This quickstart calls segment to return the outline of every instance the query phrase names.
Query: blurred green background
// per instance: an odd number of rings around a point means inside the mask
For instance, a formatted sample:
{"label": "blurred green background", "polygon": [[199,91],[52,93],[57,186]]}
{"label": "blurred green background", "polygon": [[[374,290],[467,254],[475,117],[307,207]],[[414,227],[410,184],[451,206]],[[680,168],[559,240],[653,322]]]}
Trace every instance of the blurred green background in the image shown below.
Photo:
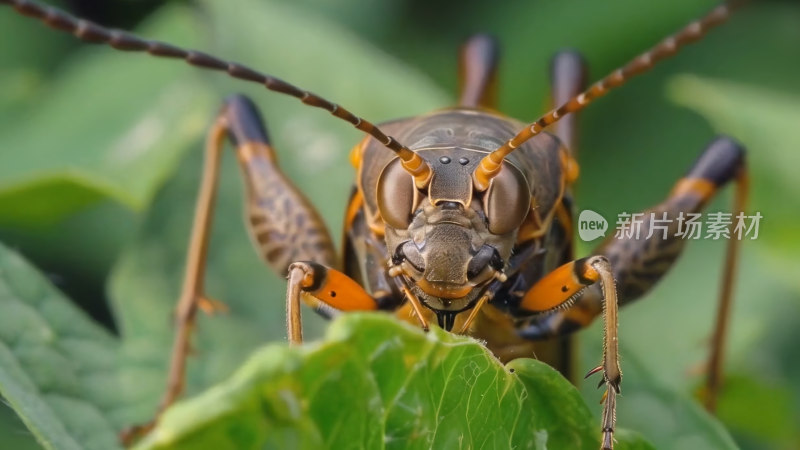
{"label": "blurred green background", "polygon": [[[200,165],[202,136],[222,98],[234,92],[247,92],[261,106],[286,170],[320,209],[337,237],[353,173],[346,156],[360,134],[325,114],[259,88],[170,62],[84,45],[2,8],[0,50],[0,240],[27,256],[90,315],[119,334],[123,353],[139,371],[131,417],[147,417],[161,388],[172,300],[176,298]],[[800,9],[796,1],[763,1],[754,3],[701,42],[588,109],[582,116],[578,208],[598,211],[607,218],[642,209],[660,200],[715,134],[728,133],[746,144],[752,175],[751,211],[763,214],[759,239],[744,242],[727,363],[728,376],[718,415],[739,446],[748,449],[795,449],[800,447],[800,209]],[[60,5],[97,21],[240,61],[324,95],[374,121],[419,114],[454,103],[457,47],[471,33],[488,30],[504,45],[500,73],[500,109],[517,119],[534,120],[547,104],[549,57],[560,48],[578,48],[589,62],[592,79],[599,78],[716,4],[712,1],[564,0],[560,2],[369,0],[72,1]],[[620,402],[620,425],[643,432],[659,448],[687,448],[692,436],[673,436],[683,415],[636,393],[646,391],[664,397],[689,398],[700,384],[723,258],[722,242],[693,241],[675,270],[645,299],[625,309],[620,318],[624,368],[629,368]],[[284,338],[282,280],[265,270],[250,247],[241,219],[241,188],[232,154],[227,154],[211,252],[208,292],[233,307],[229,316],[201,320],[198,361],[192,361],[192,392],[227,376],[258,343]],[[0,404],[0,448],[36,448],[29,433],[8,409]],[[582,367],[591,368],[599,356],[600,331],[596,325],[580,335]],[[726,191],[710,209],[727,209],[731,197]],[[312,335],[324,324],[307,316]],[[585,389],[591,405],[598,396],[590,384]]]}

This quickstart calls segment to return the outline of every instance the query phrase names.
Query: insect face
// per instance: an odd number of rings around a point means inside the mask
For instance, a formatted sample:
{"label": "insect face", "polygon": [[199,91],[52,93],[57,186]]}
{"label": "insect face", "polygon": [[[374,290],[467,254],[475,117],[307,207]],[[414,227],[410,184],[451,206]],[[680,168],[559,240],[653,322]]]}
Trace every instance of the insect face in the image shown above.
{"label": "insect face", "polygon": [[490,188],[484,192],[475,191],[471,176],[487,150],[452,146],[415,150],[432,168],[431,177],[425,189],[417,189],[412,178],[403,168],[398,158],[385,167],[378,181],[378,208],[386,224],[385,233],[387,248],[391,254],[394,274],[405,278],[412,291],[424,305],[439,313],[453,314],[472,307],[493,279],[505,280],[505,270],[520,226],[531,209],[531,194],[528,182],[521,171],[508,162]]}

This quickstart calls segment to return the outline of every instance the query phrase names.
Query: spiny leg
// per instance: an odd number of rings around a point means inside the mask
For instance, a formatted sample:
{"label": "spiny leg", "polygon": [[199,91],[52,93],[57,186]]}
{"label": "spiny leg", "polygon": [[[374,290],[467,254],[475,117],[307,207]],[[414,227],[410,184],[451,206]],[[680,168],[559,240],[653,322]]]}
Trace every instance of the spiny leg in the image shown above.
{"label": "spiny leg", "polygon": [[494,38],[485,34],[478,34],[471,37],[462,45],[459,56],[459,76],[460,94],[459,105],[465,107],[493,109],[496,104],[496,75],[499,56],[499,46]]}
{"label": "spiny leg", "polygon": [[[722,187],[733,181],[735,185],[733,212],[732,217],[736,217],[744,210],[747,188],[747,179],[744,150],[738,143],[726,137],[719,137],[708,146],[685,176],[678,181],[667,199],[660,204],[642,213],[641,233],[619,238],[612,236],[597,248],[593,253],[604,255],[611,261],[619,292],[620,303],[623,305],[643,297],[667,273],[679,256],[688,236],[676,236],[682,222],[684,232],[688,231],[686,218],[701,211]],[[713,411],[718,396],[727,328],[732,298],[732,286],[737,264],[739,240],[734,237],[731,229],[723,272],[722,285],[714,328],[705,394],[706,407]],[[519,333],[528,339],[539,339],[566,334],[588,325],[602,311],[599,292],[588,288],[571,308],[532,322]],[[668,227],[647,236],[654,219]],[[731,222],[732,229],[736,222]]]}
{"label": "spiny leg", "polygon": [[602,362],[596,371],[602,370],[603,376],[600,385],[607,383],[608,387],[604,397],[604,408],[602,416],[602,449],[613,449],[613,435],[615,427],[616,395],[620,393],[620,386],[622,374],[619,364],[618,335],[618,304],[617,291],[611,263],[603,256],[591,256],[562,265],[537,282],[525,295],[519,305],[522,314],[543,313],[566,309],[570,308],[587,288],[599,284],[601,291],[601,301],[604,320],[604,336]]}
{"label": "spiny leg", "polygon": [[330,266],[336,266],[336,254],[332,239],[322,218],[311,203],[281,170],[278,165],[275,151],[269,143],[269,139],[261,118],[254,104],[244,96],[233,96],[226,100],[225,112],[230,118],[230,135],[235,147],[245,183],[246,197],[246,216],[249,232],[259,254],[278,276],[286,276],[289,265],[296,261],[307,260]]}
{"label": "spiny leg", "polygon": [[[268,143],[268,139],[258,112],[252,103],[244,97],[237,96],[229,100],[230,112],[238,118],[234,140],[240,150],[237,154],[246,180],[247,201],[246,205],[250,233],[259,253],[276,273],[289,277],[286,309],[287,315],[287,335],[291,343],[302,342],[302,330],[301,313],[299,307],[300,291],[317,285],[318,283],[307,284],[308,278],[312,273],[311,264],[332,267],[336,265],[335,249],[327,229],[321,217],[308,200],[278,168],[274,151]],[[338,282],[340,273],[330,268],[331,277],[326,279],[329,283]],[[319,306],[317,310],[328,317],[336,311]],[[303,277],[297,272],[297,268],[305,268]],[[319,268],[317,276],[326,274]],[[294,261],[309,261],[300,265]]]}
{"label": "spiny leg", "polygon": [[[666,233],[667,239],[663,239],[664,233],[655,233],[649,240],[644,235],[627,239],[609,239],[597,250],[602,254],[606,255],[620,272],[616,273],[623,304],[640,297],[651,288],[669,269],[680,254],[687,237],[673,237],[679,232],[680,218],[701,211],[711,200],[719,189],[733,180],[735,187],[732,218],[736,218],[744,210],[747,194],[747,177],[744,150],[740,144],[727,137],[719,137],[709,145],[684,178],[678,181],[666,201],[646,213],[642,229],[651,229],[651,220],[670,219],[670,226]],[[709,361],[704,401],[708,410],[714,411],[719,392],[727,325],[729,320],[733,283],[737,265],[740,240],[733,235],[736,221],[732,220],[728,230],[729,235],[722,277],[722,284],[719,298]]]}
{"label": "spiny leg", "polygon": [[[732,222],[730,232],[731,234],[726,246],[725,262],[722,275],[720,296],[718,300],[709,358],[707,368],[707,379],[704,394],[704,402],[706,409],[712,413],[716,411],[717,401],[721,385],[724,355],[733,299],[733,287],[738,265],[740,240],[733,236],[734,226]],[[740,164],[734,179],[735,184],[734,201],[732,210],[734,218],[743,213],[746,207],[749,190],[749,179],[742,154]]]}
{"label": "spiny leg", "polygon": [[335,257],[332,241],[321,219],[310,203],[277,168],[274,151],[271,147],[262,121],[254,105],[244,96],[233,96],[227,99],[208,134],[203,172],[188,249],[184,282],[176,310],[175,323],[176,327],[168,373],[167,386],[153,421],[142,426],[135,427],[123,433],[123,441],[129,442],[151,429],[163,412],[180,396],[184,387],[187,359],[197,311],[205,303],[214,304],[205,297],[204,284],[208,246],[218,182],[220,159],[226,135],[233,142],[243,173],[247,194],[248,227],[265,261],[279,274],[284,275],[289,264],[293,259],[312,259],[331,265]]}
{"label": "spiny leg", "polygon": [[379,303],[355,281],[336,269],[336,257],[331,238],[321,217],[307,199],[277,167],[274,150],[270,146],[258,112],[252,103],[244,97],[236,96],[228,100],[228,109],[235,120],[232,136],[237,146],[237,153],[246,182],[249,230],[261,255],[276,273],[288,276],[286,303],[287,323],[287,336],[291,344],[302,343],[301,300],[324,316],[330,317],[341,311],[362,311],[378,309]]}
{"label": "spiny leg", "polygon": [[190,339],[196,316],[203,294],[209,234],[211,230],[211,222],[218,184],[219,167],[222,145],[226,133],[227,119],[223,116],[218,116],[207,136],[203,172],[196,204],[192,228],[188,247],[184,279],[175,314],[175,332],[169,365],[166,388],[152,421],[142,425],[133,426],[123,431],[120,436],[123,443],[128,445],[152,429],[165,409],[169,407],[183,391],[185,379],[186,361],[190,348]]}
{"label": "spiny leg", "polygon": [[168,372],[167,385],[153,420],[150,426],[154,425],[165,409],[171,405],[183,391],[185,382],[186,360],[191,348],[191,335],[194,327],[197,310],[201,305],[201,300],[204,296],[204,284],[209,236],[211,231],[212,219],[218,184],[220,159],[227,121],[222,117],[218,117],[207,136],[204,166],[187,253],[187,259],[183,284],[176,309],[175,322],[175,331]]}

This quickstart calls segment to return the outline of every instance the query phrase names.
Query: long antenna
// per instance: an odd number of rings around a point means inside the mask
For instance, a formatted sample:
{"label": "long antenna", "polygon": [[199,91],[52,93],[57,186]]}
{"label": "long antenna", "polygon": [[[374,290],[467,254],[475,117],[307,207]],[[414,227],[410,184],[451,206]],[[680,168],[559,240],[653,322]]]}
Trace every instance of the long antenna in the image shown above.
{"label": "long antenna", "polygon": [[718,6],[701,19],[692,22],[676,33],[664,39],[658,44],[599,81],[582,93],[570,99],[559,107],[550,111],[529,125],[504,144],[483,158],[473,174],[474,186],[479,192],[487,189],[492,178],[499,173],[504,158],[528,140],[541,133],[545,128],[571,113],[580,111],[594,100],[606,94],[612,89],[620,86],[630,79],[648,70],[660,61],[674,55],[683,47],[699,40],[711,29],[725,22],[733,11],[745,2],[740,0],[733,0]]}
{"label": "long antenna", "polygon": [[87,20],[78,18],[56,8],[28,0],[0,0],[0,4],[11,5],[19,14],[37,19],[53,29],[69,33],[86,42],[96,44],[105,44],[122,51],[146,52],[154,56],[181,59],[190,64],[201,68],[225,72],[231,77],[264,85],[269,90],[297,98],[304,104],[326,110],[333,115],[352,124],[356,128],[368,134],[400,157],[403,167],[413,176],[418,187],[423,187],[429,179],[431,170],[429,166],[421,157],[365,119],[355,115],[346,109],[317,95],[272,76],[264,74],[241,64],[226,61],[199,51],[183,49],[163,42],[145,39],[124,31],[106,28]]}

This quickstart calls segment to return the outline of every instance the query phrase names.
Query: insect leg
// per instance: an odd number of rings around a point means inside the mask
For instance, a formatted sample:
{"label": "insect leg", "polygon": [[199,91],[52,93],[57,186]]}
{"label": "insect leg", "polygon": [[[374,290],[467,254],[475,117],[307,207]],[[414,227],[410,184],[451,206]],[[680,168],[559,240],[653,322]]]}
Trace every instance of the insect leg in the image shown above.
{"label": "insect leg", "polygon": [[[565,103],[582,92],[587,87],[588,71],[584,58],[577,51],[565,50],[555,54],[551,63],[551,100],[553,105],[560,105]],[[559,122],[554,125],[554,133],[574,157],[578,150],[578,135],[577,112],[565,117]]]}
{"label": "insect leg", "polygon": [[[705,406],[712,412],[715,408],[720,385],[726,333],[732,299],[732,288],[737,265],[740,240],[735,235],[736,217],[743,215],[747,194],[747,176],[744,150],[740,144],[726,137],[720,137],[710,144],[684,178],[677,182],[668,198],[645,215],[646,222],[666,217],[673,220],[665,240],[661,234],[648,239],[641,235],[638,239],[609,239],[597,251],[607,256],[614,266],[623,304],[641,297],[667,272],[677,258],[688,237],[673,238],[678,231],[679,217],[687,213],[697,213],[713,198],[719,188],[731,181],[735,182],[735,191],[720,292],[709,360],[705,396]],[[650,224],[644,223],[643,228],[651,228]]]}
{"label": "insect leg", "polygon": [[604,408],[602,416],[602,449],[612,449],[615,423],[616,396],[620,391],[622,373],[619,364],[618,339],[617,289],[615,283],[611,263],[603,256],[591,256],[562,265],[537,282],[525,295],[518,306],[524,312],[539,313],[568,308],[573,304],[588,287],[598,285],[601,289],[601,298],[604,320],[604,339],[602,363],[597,370],[602,370],[603,374],[602,384],[608,385],[604,398]]}
{"label": "insect leg", "polygon": [[183,390],[191,336],[198,308],[209,302],[203,293],[208,245],[218,181],[220,159],[226,137],[230,138],[235,146],[244,176],[248,199],[247,206],[250,231],[258,245],[261,255],[276,272],[284,275],[290,262],[297,259],[311,259],[332,265],[334,258],[333,244],[323,223],[311,205],[277,168],[274,151],[271,147],[261,119],[254,105],[244,96],[233,96],[227,99],[208,134],[204,167],[189,244],[184,282],[176,310],[176,328],[168,374],[167,386],[153,422],[130,430],[123,434],[123,441],[130,441],[152,428],[162,412],[174,402]]}
{"label": "insect leg", "polygon": [[342,272],[310,261],[292,263],[289,267],[287,294],[287,330],[289,342],[295,344],[302,343],[302,328],[300,304],[302,300],[324,316],[331,316],[340,311],[365,311],[378,309],[378,302],[372,297],[355,281]]}
{"label": "insect leg", "polygon": [[[611,263],[619,292],[620,305],[624,305],[642,297],[667,273],[679,256],[689,236],[677,234],[689,232],[685,218],[700,212],[722,187],[732,181],[735,185],[734,203],[722,279],[722,285],[709,360],[705,402],[708,409],[713,411],[719,389],[727,323],[732,299],[732,285],[737,263],[739,239],[733,233],[737,217],[745,208],[747,189],[747,175],[744,150],[738,143],[726,137],[719,137],[708,146],[685,176],[677,182],[667,199],[643,213],[640,233],[618,238],[612,236],[597,248],[593,253],[606,256]],[[571,308],[532,322],[519,333],[531,340],[566,334],[587,325],[602,312],[599,292],[590,288],[585,291]],[[666,228],[648,236],[648,230],[653,229],[654,219],[666,224]]]}
{"label": "insect leg", "polygon": [[244,178],[247,198],[246,203],[246,217],[249,232],[259,253],[265,261],[278,275],[285,276],[289,265],[294,261],[308,260],[330,266],[337,266],[335,250],[329,232],[321,217],[310,202],[281,171],[277,164],[275,152],[270,144],[260,116],[254,104],[244,96],[232,96],[226,102],[224,112],[230,123],[230,136],[234,144]]}
{"label": "insect leg", "polygon": [[485,34],[477,34],[468,39],[461,47],[459,58],[459,76],[460,94],[459,105],[464,107],[483,108],[496,108],[496,75],[499,56],[499,45],[493,37]]}

